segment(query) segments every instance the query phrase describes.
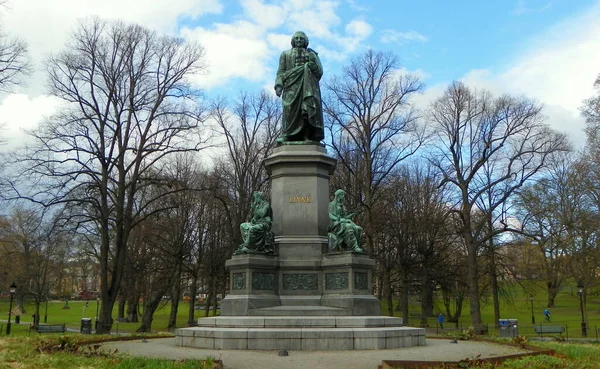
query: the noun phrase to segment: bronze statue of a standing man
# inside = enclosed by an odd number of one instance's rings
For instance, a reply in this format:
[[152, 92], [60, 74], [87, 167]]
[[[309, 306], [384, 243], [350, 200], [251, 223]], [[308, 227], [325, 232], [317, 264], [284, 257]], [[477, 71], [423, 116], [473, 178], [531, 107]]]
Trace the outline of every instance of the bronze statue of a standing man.
[[281, 53], [275, 84], [275, 91], [278, 97], [282, 96], [283, 104], [282, 131], [278, 141], [280, 143], [294, 141], [312, 141], [319, 142], [324, 139], [322, 104], [319, 82], [323, 74], [322, 66], [318, 54], [308, 47], [308, 39], [305, 33], [299, 31], [294, 34], [291, 41], [292, 48]]

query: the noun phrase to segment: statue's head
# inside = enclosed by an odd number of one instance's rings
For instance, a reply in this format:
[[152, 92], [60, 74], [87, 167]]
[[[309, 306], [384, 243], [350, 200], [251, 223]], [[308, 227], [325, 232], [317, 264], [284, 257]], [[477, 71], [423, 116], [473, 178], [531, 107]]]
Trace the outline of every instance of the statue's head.
[[334, 195], [336, 199], [344, 199], [345, 191], [341, 189], [337, 189], [339, 190], [335, 191]]
[[263, 198], [263, 193], [258, 191], [255, 191], [253, 194], [254, 200], [262, 200]]
[[309, 42], [308, 38], [304, 32], [300, 31], [298, 31], [292, 36], [291, 43], [292, 47], [300, 47], [307, 48], [309, 43]]

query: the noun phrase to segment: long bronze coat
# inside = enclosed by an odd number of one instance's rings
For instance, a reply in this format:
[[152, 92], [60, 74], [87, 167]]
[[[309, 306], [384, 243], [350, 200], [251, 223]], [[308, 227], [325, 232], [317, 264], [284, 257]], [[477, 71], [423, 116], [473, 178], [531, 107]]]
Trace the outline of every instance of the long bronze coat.
[[319, 83], [323, 73], [322, 65], [317, 53], [309, 48], [292, 48], [281, 53], [278, 68], [275, 85], [283, 87], [283, 109], [281, 141], [320, 141], [324, 138], [322, 104]]

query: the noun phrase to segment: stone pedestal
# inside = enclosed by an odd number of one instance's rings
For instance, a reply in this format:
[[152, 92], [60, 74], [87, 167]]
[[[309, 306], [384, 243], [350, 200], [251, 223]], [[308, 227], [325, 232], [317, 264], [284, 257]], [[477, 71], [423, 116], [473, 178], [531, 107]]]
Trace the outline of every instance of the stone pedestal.
[[379, 303], [372, 293], [372, 274], [376, 263], [367, 255], [348, 252], [328, 253], [328, 232], [329, 178], [335, 169], [336, 161], [327, 155], [323, 146], [314, 144], [289, 145], [279, 146], [265, 162], [271, 181], [271, 205], [273, 212], [272, 230], [275, 236], [275, 255], [253, 254], [234, 255], [226, 264], [230, 271], [230, 293], [221, 303], [221, 317], [199, 319], [197, 327], [176, 329], [177, 345], [203, 348], [220, 349], [275, 350], [281, 349], [304, 350], [386, 349], [425, 344], [425, 329], [404, 327], [400, 318], [383, 317], [379, 315]]
[[402, 319], [389, 317], [356, 317], [342, 316], [332, 317], [328, 316], [312, 317], [301, 316], [261, 317], [221, 317], [200, 318], [197, 327], [175, 329], [176, 344], [180, 346], [222, 350], [230, 349], [239, 350], [361, 350], [388, 349], [425, 345], [425, 328], [402, 327]]
[[222, 301], [221, 312], [223, 316], [289, 315], [294, 314], [307, 316], [324, 315], [355, 315], [366, 316], [379, 314], [379, 304], [371, 290], [372, 271], [375, 264], [367, 255], [348, 253], [328, 253], [328, 230], [329, 178], [335, 169], [336, 161], [327, 155], [326, 150], [320, 145], [282, 145], [264, 162], [271, 179], [271, 205], [273, 212], [272, 230], [275, 235], [275, 256], [254, 254], [236, 255], [226, 264], [230, 271], [230, 294]]

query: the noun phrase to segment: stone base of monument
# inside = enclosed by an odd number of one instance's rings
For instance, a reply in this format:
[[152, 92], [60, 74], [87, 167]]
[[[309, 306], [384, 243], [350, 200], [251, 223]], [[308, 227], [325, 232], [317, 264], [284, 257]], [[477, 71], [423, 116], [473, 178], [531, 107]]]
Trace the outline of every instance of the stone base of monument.
[[372, 290], [375, 262], [368, 255], [342, 250], [333, 250], [329, 243], [329, 179], [335, 168], [336, 160], [328, 156], [323, 145], [302, 143], [278, 146], [264, 162], [271, 181], [272, 230], [275, 244], [274, 254], [248, 253], [234, 256], [225, 263], [230, 272], [230, 286], [228, 295], [221, 301], [221, 317], [199, 318], [198, 327], [176, 329], [176, 341], [179, 346], [209, 349], [263, 350], [358, 350], [391, 349], [425, 344], [425, 328], [402, 327], [402, 319], [379, 316], [380, 305]]
[[221, 302], [221, 315], [226, 316], [283, 316], [288, 315], [317, 316], [321, 315], [330, 316], [373, 316], [379, 313], [379, 302], [371, 293], [371, 272], [375, 262], [366, 255], [343, 252], [319, 255], [313, 258], [289, 257], [285, 258], [275, 255], [261, 255], [257, 254], [237, 255], [225, 263], [230, 270], [231, 286], [230, 294]]
[[425, 328], [402, 327], [402, 319], [382, 316], [277, 316], [245, 317], [224, 316], [198, 319], [198, 327], [175, 329], [177, 346], [209, 349], [260, 350], [357, 350], [390, 349], [425, 345]]

